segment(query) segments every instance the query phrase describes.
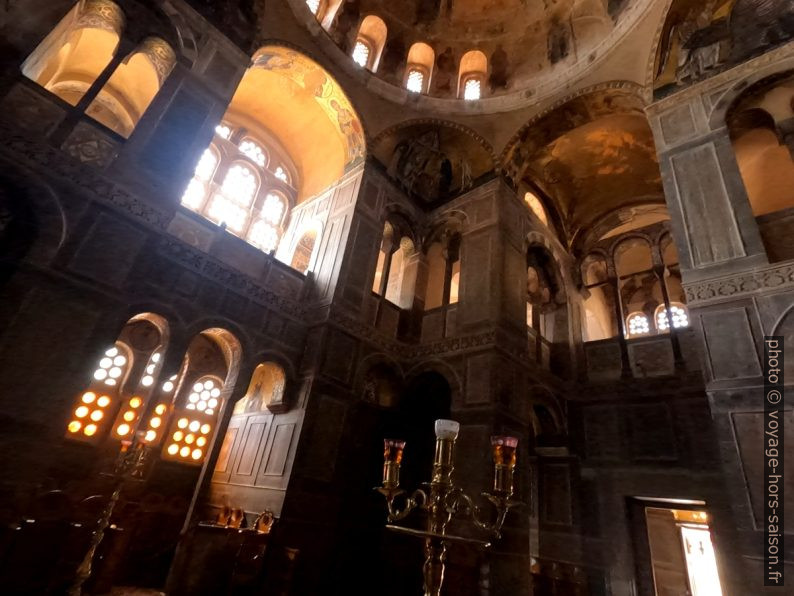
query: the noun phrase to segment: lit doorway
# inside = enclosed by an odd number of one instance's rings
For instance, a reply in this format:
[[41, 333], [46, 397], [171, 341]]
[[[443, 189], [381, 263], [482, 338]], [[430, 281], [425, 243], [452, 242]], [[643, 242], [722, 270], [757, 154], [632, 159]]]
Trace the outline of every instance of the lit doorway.
[[708, 521], [708, 514], [704, 511], [698, 510], [646, 507], [645, 512], [654, 584], [656, 594], [685, 594], [693, 596], [723, 596], [719, 579], [715, 553]]

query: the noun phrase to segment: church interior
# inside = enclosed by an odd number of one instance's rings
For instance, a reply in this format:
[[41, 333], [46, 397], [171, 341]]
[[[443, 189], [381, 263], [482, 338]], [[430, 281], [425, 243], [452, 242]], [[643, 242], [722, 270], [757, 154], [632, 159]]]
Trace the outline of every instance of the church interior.
[[[780, 403], [781, 523], [770, 531], [765, 480], [765, 337], [777, 337], [792, 353], [781, 365], [781, 383], [794, 383], [794, 6], [793, 0], [7, 0], [0, 4], [0, 588], [8, 595], [525, 596], [747, 596], [793, 592], [765, 582], [765, 532], [794, 544], [794, 458], [781, 456], [794, 441], [793, 406]], [[794, 557], [782, 549], [774, 564], [794, 582]]]

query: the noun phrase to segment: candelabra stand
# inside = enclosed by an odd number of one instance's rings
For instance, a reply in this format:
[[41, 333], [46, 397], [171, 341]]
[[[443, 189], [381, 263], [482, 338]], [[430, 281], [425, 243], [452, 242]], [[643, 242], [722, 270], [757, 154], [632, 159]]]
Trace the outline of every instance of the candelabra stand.
[[499, 538], [501, 529], [509, 510], [520, 504], [512, 500], [513, 490], [513, 479], [518, 441], [515, 437], [493, 436], [491, 440], [494, 463], [494, 479], [492, 492], [484, 492], [483, 496], [492, 504], [496, 512], [485, 519], [483, 510], [460, 488], [453, 484], [452, 478], [454, 455], [454, 446], [459, 430], [459, 423], [449, 420], [437, 420], [435, 424], [436, 444], [431, 483], [423, 483], [424, 489], [418, 489], [409, 495], [399, 488], [399, 473], [405, 442], [400, 440], [385, 439], [384, 444], [383, 485], [376, 489], [386, 497], [388, 509], [388, 522], [394, 522], [404, 519], [418, 508], [427, 512], [427, 530], [418, 530], [390, 524], [385, 526], [390, 530], [424, 539], [425, 560], [423, 570], [425, 596], [439, 596], [444, 577], [446, 554], [448, 544], [453, 542], [475, 544], [483, 548], [489, 547], [491, 542], [447, 534], [447, 526], [454, 516], [470, 520], [476, 527], [485, 531], [495, 538]]
[[74, 580], [68, 592], [69, 596], [81, 596], [83, 584], [91, 577], [94, 559], [97, 550], [104, 537], [105, 532], [109, 526], [112, 515], [126, 482], [130, 478], [142, 478], [146, 455], [146, 449], [137, 432], [133, 439], [123, 441], [115, 462], [112, 476], [114, 483], [114, 489], [97, 522], [95, 530], [92, 534], [89, 547], [80, 565], [77, 569]]

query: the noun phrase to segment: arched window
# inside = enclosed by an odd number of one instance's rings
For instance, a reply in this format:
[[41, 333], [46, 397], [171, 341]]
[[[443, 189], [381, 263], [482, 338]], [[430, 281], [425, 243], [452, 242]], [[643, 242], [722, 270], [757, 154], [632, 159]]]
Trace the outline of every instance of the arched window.
[[251, 159], [254, 163], [260, 167], [265, 167], [267, 160], [266, 154], [263, 148], [256, 142], [251, 139], [245, 139], [239, 144], [239, 149], [242, 154]]
[[429, 87], [435, 58], [435, 54], [432, 48], [428, 45], [422, 42], [418, 42], [412, 45], [408, 54], [405, 75], [405, 86], [409, 91], [417, 93], [425, 93]]
[[225, 123], [217, 126], [215, 142], [202, 155], [196, 167], [194, 175], [182, 197], [182, 205], [204, 216], [215, 223], [226, 226], [229, 231], [265, 252], [273, 251], [278, 245], [290, 204], [284, 192], [291, 192], [290, 177], [284, 164], [280, 162], [272, 172], [266, 168], [276, 165], [272, 153], [265, 144], [246, 135], [236, 144], [231, 141], [241, 133], [236, 133], [229, 124]]
[[488, 68], [486, 55], [482, 52], [477, 50], [472, 50], [463, 55], [460, 62], [458, 86], [458, 95], [466, 100], [475, 100], [480, 99], [486, 78]]
[[202, 463], [217, 426], [218, 417], [228, 392], [234, 383], [239, 365], [240, 346], [236, 338], [223, 329], [209, 329], [194, 337], [190, 344], [181, 369], [176, 378], [170, 378], [162, 387], [149, 416], [145, 440], [149, 445], [162, 444], [161, 455], [163, 459], [198, 465]]
[[377, 71], [380, 59], [387, 37], [387, 27], [383, 20], [374, 15], [368, 15], [362, 20], [352, 54], [353, 61], [361, 66], [368, 69], [373, 72]]
[[530, 210], [544, 225], [548, 227], [548, 216], [545, 208], [541, 200], [533, 192], [527, 191], [524, 196], [524, 202]]
[[689, 326], [689, 319], [686, 307], [680, 303], [671, 303], [669, 309], [671, 317], [668, 317], [668, 313], [663, 303], [658, 306], [655, 313], [656, 326], [659, 331], [670, 331], [670, 321], [671, 319], [673, 329], [677, 329], [684, 328]]
[[129, 320], [122, 330], [116, 342], [105, 350], [94, 368], [91, 382], [76, 398], [66, 434], [68, 438], [94, 443], [104, 439], [111, 427], [117, 429], [122, 425], [119, 432], [111, 433], [111, 437], [119, 439], [128, 437], [137, 423], [159, 373], [162, 351], [167, 338], [167, 325], [162, 317], [149, 313], [144, 313]]
[[285, 169], [281, 166], [277, 166], [273, 172], [275, 177], [283, 182], [289, 184], [290, 180], [288, 175]]
[[628, 333], [628, 337], [635, 337], [649, 334], [651, 329], [648, 316], [641, 312], [634, 312], [629, 315], [626, 320], [626, 328]]
[[[22, 68], [23, 74], [75, 107], [86, 94], [94, 96], [84, 113], [123, 137], [128, 137], [171, 71], [176, 61], [176, 56], [172, 48], [162, 39], [151, 37], [145, 39], [127, 56], [116, 56], [124, 26], [124, 14], [115, 3], [105, 0], [90, 0], [77, 4], [26, 60]], [[95, 87], [101, 74], [109, 67], [114, 70], [102, 88]]]

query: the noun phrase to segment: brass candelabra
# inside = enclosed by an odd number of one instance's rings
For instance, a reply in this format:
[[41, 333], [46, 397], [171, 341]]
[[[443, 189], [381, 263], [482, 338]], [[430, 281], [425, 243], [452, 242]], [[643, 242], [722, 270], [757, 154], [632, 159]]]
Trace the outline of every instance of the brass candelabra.
[[96, 553], [110, 524], [113, 513], [128, 478], [142, 478], [147, 451], [138, 432], [132, 440], [123, 440], [115, 462], [112, 475], [114, 489], [100, 516], [92, 533], [89, 547], [76, 572], [73, 582], [68, 591], [69, 596], [81, 596], [83, 592], [83, 585], [91, 576]]
[[506, 436], [492, 436], [491, 440], [494, 465], [493, 490], [482, 494], [493, 506], [495, 514], [484, 520], [484, 511], [460, 488], [454, 485], [452, 479], [454, 456], [454, 447], [459, 431], [459, 423], [451, 420], [437, 420], [435, 424], [436, 444], [431, 481], [409, 495], [399, 488], [399, 471], [406, 441], [389, 439], [384, 440], [383, 485], [376, 489], [386, 497], [389, 523], [402, 520], [419, 508], [427, 513], [427, 530], [419, 530], [388, 524], [387, 529], [424, 539], [425, 562], [423, 568], [425, 596], [439, 596], [443, 582], [447, 547], [452, 542], [475, 544], [487, 549], [491, 542], [448, 534], [447, 527], [454, 516], [471, 520], [475, 526], [495, 538], [499, 538], [501, 529], [509, 510], [520, 503], [512, 500], [514, 471], [518, 438]]

